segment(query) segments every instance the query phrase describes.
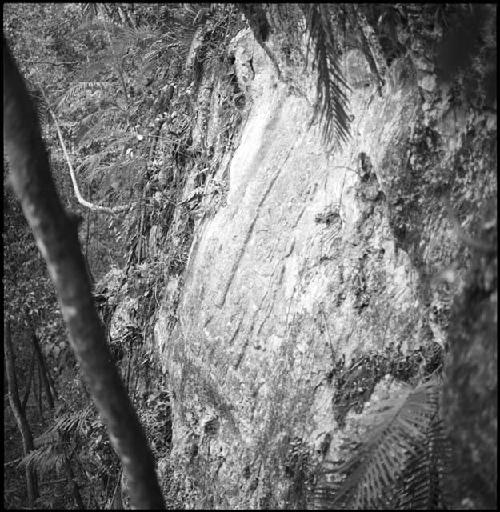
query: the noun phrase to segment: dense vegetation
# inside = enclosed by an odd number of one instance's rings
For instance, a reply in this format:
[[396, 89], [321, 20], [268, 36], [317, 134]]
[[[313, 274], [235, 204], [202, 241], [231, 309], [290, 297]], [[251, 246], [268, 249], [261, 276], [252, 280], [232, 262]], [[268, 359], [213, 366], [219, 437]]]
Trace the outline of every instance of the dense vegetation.
[[[128, 5], [5, 5], [4, 32], [32, 91], [50, 153], [53, 174], [66, 207], [80, 215], [81, 242], [93, 280], [97, 281], [112, 268], [110, 277], [96, 295], [103, 305], [102, 314], [105, 322], [122, 296], [112, 294], [125, 293], [137, 302], [137, 315], [115, 336], [112, 347], [130, 393], [143, 410], [143, 422], [150, 434], [154, 452], [163, 455], [168, 448], [170, 434], [168, 397], [151, 349], [141, 342], [151, 336], [156, 297], [161, 291], [161, 265], [147, 254], [149, 227], [159, 218], [167, 231], [178, 191], [182, 188], [184, 164], [189, 152], [192, 110], [191, 73], [184, 70], [184, 64], [197, 24], [198, 7], [142, 5], [130, 14]], [[68, 346], [57, 300], [42, 260], [9, 186], [4, 201], [5, 234], [5, 315], [10, 318], [20, 393], [35, 389], [36, 400], [27, 399], [26, 412], [38, 447], [25, 462], [32, 462], [41, 477], [39, 505], [43, 507], [68, 507], [73, 499], [79, 505], [102, 507], [112, 499], [120, 474], [118, 463], [81, 380], [73, 354]], [[7, 423], [6, 459], [12, 463], [6, 475], [9, 506], [23, 506], [25, 497], [22, 467], [18, 467], [21, 443], [12, 419]], [[233, 8], [222, 9], [212, 17], [205, 57], [212, 60], [235, 33]], [[46, 372], [34, 364], [32, 339], [35, 334], [42, 344], [47, 373], [54, 382], [55, 411], [45, 403], [40, 382]], [[181, 273], [189, 246], [177, 245], [172, 249], [172, 267]], [[171, 176], [158, 177], [163, 155], [172, 155]], [[169, 106], [168, 91], [172, 86], [176, 93], [170, 105], [171, 120], [159, 134]], [[133, 290], [125, 291], [120, 287], [126, 274]], [[108, 209], [125, 204], [125, 212], [111, 214]], [[91, 207], [81, 207], [75, 187]], [[70, 178], [69, 165], [75, 170], [74, 181]], [[168, 69], [161, 65], [167, 59]]]
[[[384, 71], [374, 63], [373, 46], [383, 55], [387, 66], [407, 51], [392, 27], [403, 24], [409, 33], [418, 30], [417, 18], [432, 45], [439, 41], [440, 81], [462, 85], [455, 101], [472, 102], [476, 108], [492, 109], [496, 102], [496, 67], [466, 74], [462, 73], [480, 53], [482, 63], [497, 55], [487, 10], [467, 11], [446, 6], [405, 7], [343, 5], [336, 9], [322, 5], [302, 6], [207, 4], [5, 4], [3, 31], [32, 95], [50, 152], [52, 174], [66, 207], [78, 215], [80, 239], [112, 353], [144, 425], [156, 459], [165, 461], [171, 444], [170, 405], [166, 380], [152, 342], [156, 311], [165, 292], [166, 276], [182, 278], [193, 236], [197, 207], [208, 176], [236, 146], [245, 97], [236, 84], [229, 47], [233, 37], [248, 24], [279, 70], [280, 60], [265, 46], [270, 30], [279, 34], [286, 59], [307, 62], [316, 69], [318, 98], [314, 118], [322, 123], [325, 144], [335, 147], [349, 138], [346, 85], [336, 62], [341, 48], [359, 44], [382, 88]], [[5, 507], [51, 508], [121, 507], [121, 468], [78, 372], [78, 366], [66, 340], [66, 332], [45, 265], [7, 181], [8, 163], [4, 162], [4, 315], [9, 321], [20, 402], [34, 437], [34, 449], [23, 459], [21, 437], [5, 399]], [[316, 506], [423, 506], [442, 507], [446, 500], [442, 486], [448, 472], [449, 446], [437, 397], [438, 381], [420, 382], [417, 362], [404, 368], [417, 388], [405, 388], [398, 400], [383, 405], [370, 418], [368, 442], [349, 447], [354, 458], [345, 467], [322, 468], [314, 497]], [[225, 76], [220, 92], [223, 98], [222, 129], [216, 147], [206, 147], [195, 113], [203, 74]], [[410, 175], [401, 182], [401, 213], [394, 217], [394, 233], [403, 247], [410, 252], [410, 234], [417, 232], [419, 221], [410, 214], [418, 193]], [[496, 288], [496, 276], [482, 287], [476, 284], [497, 264], [491, 248], [497, 240], [490, 230], [481, 233], [475, 266], [478, 275], [467, 284], [471, 301]], [[176, 215], [188, 173], [197, 168], [195, 191]], [[179, 506], [166, 467], [164, 489], [168, 506]], [[425, 371], [425, 381], [442, 373], [443, 355]], [[31, 504], [25, 490], [25, 466], [35, 480]], [[373, 42], [366, 39], [360, 26], [375, 27]], [[307, 55], [301, 55], [302, 32], [308, 32]], [[455, 319], [469, 306], [466, 299], [455, 307]], [[487, 504], [497, 500], [488, 486], [483, 491]], [[389, 482], [395, 491], [381, 499], [381, 490]], [[443, 187], [443, 177], [437, 176], [429, 187]], [[350, 478], [332, 483], [328, 476], [340, 474]], [[459, 53], [453, 49], [458, 40], [468, 43]], [[387, 458], [393, 440], [401, 449]], [[444, 36], [428, 26], [449, 27]], [[497, 328], [484, 320], [489, 336]], [[376, 369], [373, 373], [379, 380], [387, 372]], [[482, 33], [479, 42], [469, 25]], [[426, 132], [411, 143], [430, 138]], [[157, 251], [156, 240], [167, 246]], [[453, 373], [458, 388], [464, 383]], [[116, 311], [126, 301], [130, 307]]]

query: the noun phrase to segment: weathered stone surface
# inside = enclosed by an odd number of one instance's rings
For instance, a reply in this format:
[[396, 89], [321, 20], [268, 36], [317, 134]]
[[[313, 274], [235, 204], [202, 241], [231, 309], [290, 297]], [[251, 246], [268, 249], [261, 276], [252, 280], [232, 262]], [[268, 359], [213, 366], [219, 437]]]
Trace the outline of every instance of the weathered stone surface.
[[[429, 280], [462, 254], [461, 265], [454, 267], [446, 292], [452, 299], [460, 290], [467, 254], [446, 214], [442, 190], [448, 177], [455, 179], [455, 168], [446, 174], [460, 152], [467, 163], [473, 159], [467, 148], [467, 123], [451, 123], [448, 106], [433, 86], [427, 91], [436, 95], [425, 99], [433, 106], [424, 113], [416, 81], [395, 79], [380, 97], [374, 87], [355, 87], [350, 95], [351, 139], [339, 153], [327, 153], [316, 126], [307, 129], [312, 111], [307, 99], [288, 95], [287, 85], [277, 82], [272, 63], [247, 31], [236, 40], [235, 67], [247, 98], [246, 124], [230, 165], [226, 204], [197, 226], [177, 310], [179, 320], [172, 332], [165, 312], [155, 329], [173, 394], [173, 465], [184, 490], [185, 507], [246, 508], [304, 506], [304, 467], [296, 461], [307, 459], [309, 465], [335, 454], [344, 428], [336, 419], [333, 400], [336, 385], [328, 376], [341, 354], [348, 360], [394, 343], [405, 353], [420, 345], [447, 344], [442, 320], [432, 317], [432, 302], [442, 303], [441, 279]], [[356, 73], [369, 76], [359, 52], [349, 56], [348, 80], [356, 82]], [[472, 178], [476, 195], [493, 173], [485, 160], [480, 175]], [[451, 199], [463, 199], [464, 187], [451, 189]], [[427, 188], [418, 189], [412, 180], [418, 171]], [[481, 124], [485, 119], [468, 116], [467, 121]], [[247, 63], [252, 55], [252, 74]]]

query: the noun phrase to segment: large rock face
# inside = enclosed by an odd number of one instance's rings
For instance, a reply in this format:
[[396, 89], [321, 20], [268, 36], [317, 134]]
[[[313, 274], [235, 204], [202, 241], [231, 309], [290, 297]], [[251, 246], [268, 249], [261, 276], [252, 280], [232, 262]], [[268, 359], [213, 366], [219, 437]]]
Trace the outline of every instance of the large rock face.
[[[344, 70], [352, 89], [350, 95], [351, 137], [341, 150], [327, 151], [316, 126], [309, 127], [312, 97], [305, 83], [306, 97], [291, 94], [287, 84], [278, 81], [273, 64], [247, 31], [236, 40], [235, 64], [241, 89], [247, 92], [246, 120], [239, 145], [230, 163], [227, 201], [214, 215], [198, 223], [179, 299], [178, 322], [172, 330], [165, 313], [156, 326], [156, 340], [169, 376], [173, 397], [173, 450], [171, 457], [186, 507], [245, 508], [304, 506], [304, 477], [308, 468], [326, 457], [335, 458], [347, 418], [361, 414], [376, 381], [365, 389], [356, 381], [350, 396], [357, 400], [338, 402], [338, 385], [331, 373], [343, 356], [348, 363], [366, 354], [398, 347], [398, 353], [407, 354], [421, 345], [438, 349], [446, 344], [446, 324], [435, 311], [461, 291], [464, 270], [470, 257], [445, 204], [468, 203], [469, 223], [478, 222], [481, 205], [491, 193], [487, 180], [496, 180], [488, 153], [480, 161], [471, 152], [479, 137], [496, 137], [496, 123], [484, 115], [470, 115], [449, 106], [431, 76], [406, 60], [396, 59], [389, 71], [390, 77], [380, 96], [361, 52], [352, 51], [344, 57]], [[470, 170], [470, 161], [476, 161], [475, 173]], [[467, 181], [468, 193], [458, 180]], [[457, 154], [462, 160], [457, 175]]]

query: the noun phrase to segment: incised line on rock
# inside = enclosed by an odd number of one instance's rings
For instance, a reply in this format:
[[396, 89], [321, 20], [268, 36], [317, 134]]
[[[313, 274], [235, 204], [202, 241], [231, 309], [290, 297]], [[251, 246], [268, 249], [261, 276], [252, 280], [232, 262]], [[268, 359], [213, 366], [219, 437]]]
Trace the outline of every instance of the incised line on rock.
[[304, 136], [302, 136], [299, 141], [290, 148], [282, 164], [270, 182], [266, 190], [258, 204], [255, 215], [249, 227], [244, 241], [230, 272], [229, 278], [224, 289], [221, 299], [218, 304], [218, 308], [224, 306], [229, 289], [232, 283], [241, 260], [245, 252], [247, 246], [250, 240], [254, 230], [256, 222], [260, 214], [261, 209], [263, 205], [274, 185], [277, 179], [280, 175], [285, 165], [289, 158], [291, 153], [299, 143], [301, 143]]

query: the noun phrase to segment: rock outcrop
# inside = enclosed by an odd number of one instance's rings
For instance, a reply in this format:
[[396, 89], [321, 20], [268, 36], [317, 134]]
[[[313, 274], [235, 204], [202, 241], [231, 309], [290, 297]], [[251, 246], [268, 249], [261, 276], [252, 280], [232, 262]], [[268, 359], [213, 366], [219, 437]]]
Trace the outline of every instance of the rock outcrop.
[[[170, 381], [173, 407], [173, 449], [171, 459], [185, 507], [266, 508], [305, 506], [305, 485], [315, 464], [338, 457], [340, 442], [383, 384], [386, 393], [397, 392], [398, 382], [415, 382], [424, 372], [430, 373], [442, 364], [443, 350], [448, 346], [447, 325], [451, 304], [463, 289], [465, 272], [474, 254], [459, 231], [484, 222], [483, 210], [496, 193], [496, 118], [452, 105], [446, 91], [436, 85], [434, 74], [406, 57], [393, 60], [381, 95], [363, 53], [353, 49], [344, 56], [342, 66], [350, 88], [351, 137], [341, 149], [331, 151], [323, 144], [318, 126], [310, 126], [314, 88], [305, 79], [303, 96], [292, 92], [286, 80], [278, 80], [276, 68], [248, 30], [234, 41], [235, 66], [239, 87], [246, 97], [241, 138], [224, 177], [223, 170], [213, 179], [226, 180], [225, 200], [196, 223], [194, 239], [182, 282], [175, 281], [167, 295], [177, 302], [177, 322], [169, 322], [167, 306], [155, 329], [156, 344]], [[366, 362], [374, 355], [387, 354], [383, 367], [366, 372]], [[411, 366], [412, 357], [420, 351], [428, 356]]]

